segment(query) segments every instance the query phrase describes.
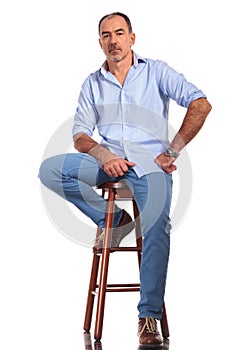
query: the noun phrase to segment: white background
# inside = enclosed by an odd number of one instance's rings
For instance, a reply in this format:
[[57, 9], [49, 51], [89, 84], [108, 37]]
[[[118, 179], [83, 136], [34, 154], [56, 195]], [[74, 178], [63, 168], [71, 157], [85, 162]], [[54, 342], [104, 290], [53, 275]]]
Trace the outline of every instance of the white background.
[[[171, 350], [206, 348], [217, 349], [230, 345], [233, 285], [232, 278], [232, 184], [231, 100], [232, 90], [232, 21], [230, 1], [224, 0], [220, 2], [207, 0], [186, 1], [182, 0], [154, 1], [94, 1], [28, 0], [17, 1], [10, 0], [0, 5], [1, 61], [0, 83], [1, 87], [1, 199], [0, 288], [0, 347], [5, 350], [18, 348], [31, 349], [83, 349], [82, 329], [91, 260], [91, 250], [74, 243], [59, 232], [49, 219], [41, 201], [40, 186], [37, 174], [45, 147], [55, 130], [74, 113], [81, 84], [89, 73], [99, 68], [104, 58], [98, 43], [97, 23], [104, 14], [114, 11], [124, 12], [130, 16], [137, 38], [134, 50], [144, 57], [163, 59], [203, 90], [212, 104], [213, 109], [202, 131], [187, 148], [191, 159], [194, 182], [190, 206], [182, 223], [172, 234], [172, 246], [166, 297], [167, 309], [171, 331]], [[137, 306], [138, 294], [108, 295], [103, 336], [103, 349], [137, 349]], [[117, 269], [127, 276], [126, 266], [130, 269], [128, 276], [133, 276], [136, 263], [127, 256], [127, 261], [115, 262]], [[181, 123], [185, 111], [171, 104], [170, 122], [175, 126]]]

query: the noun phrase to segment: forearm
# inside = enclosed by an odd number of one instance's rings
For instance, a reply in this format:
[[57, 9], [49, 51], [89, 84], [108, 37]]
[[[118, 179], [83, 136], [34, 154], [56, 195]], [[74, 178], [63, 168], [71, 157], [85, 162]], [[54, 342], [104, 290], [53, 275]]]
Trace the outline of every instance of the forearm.
[[75, 134], [74, 142], [74, 146], [79, 152], [84, 153], [89, 153], [89, 151], [97, 145], [99, 144], [85, 133], [80, 133], [76, 135]]
[[80, 133], [75, 137], [74, 146], [79, 152], [84, 153], [88, 153], [99, 161], [101, 165], [102, 165], [111, 160], [115, 159], [120, 158], [120, 157], [111, 152], [99, 144], [97, 142], [87, 135], [83, 133]]
[[186, 145], [195, 137], [202, 127], [211, 109], [210, 103], [205, 98], [201, 98], [191, 102], [189, 106], [182, 124], [178, 132], [171, 143], [171, 147], [175, 152], [179, 153], [184, 146]]

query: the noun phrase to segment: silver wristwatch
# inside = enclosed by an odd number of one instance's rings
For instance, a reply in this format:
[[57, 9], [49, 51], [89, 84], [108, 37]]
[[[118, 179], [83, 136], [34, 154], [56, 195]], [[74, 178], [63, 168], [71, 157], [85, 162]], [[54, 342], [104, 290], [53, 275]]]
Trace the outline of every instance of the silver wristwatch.
[[166, 155], [172, 157], [174, 157], [176, 159], [179, 155], [179, 153], [175, 152], [171, 146], [169, 146], [165, 152]]

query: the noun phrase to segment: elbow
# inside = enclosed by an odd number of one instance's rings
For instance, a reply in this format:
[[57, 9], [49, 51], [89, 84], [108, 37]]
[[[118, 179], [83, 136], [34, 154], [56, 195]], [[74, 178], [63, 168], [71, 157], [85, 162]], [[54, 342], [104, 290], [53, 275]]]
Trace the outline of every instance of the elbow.
[[203, 114], [207, 116], [210, 112], [212, 108], [212, 107], [209, 101], [205, 98], [201, 99], [200, 98], [200, 102], [201, 102], [199, 106], [200, 109]]
[[73, 139], [74, 143], [74, 147], [77, 151], [82, 153], [83, 152], [82, 147], [82, 142], [79, 142], [82, 140], [82, 136], [85, 134], [82, 133], [78, 133], [74, 135]]
[[79, 151], [79, 147], [78, 140], [77, 140], [75, 141], [74, 142], [74, 148], [78, 151]]
[[80, 141], [80, 139], [76, 139], [78, 140], [74, 141], [74, 147], [78, 152], [83, 153], [84, 153], [84, 151], [82, 145]]
[[205, 110], [207, 116], [210, 112], [212, 108], [212, 106], [206, 98], [205, 100], [205, 108], [204, 106]]
[[191, 110], [195, 110], [199, 116], [201, 116], [205, 119], [210, 112], [212, 108], [211, 104], [209, 102], [206, 98], [200, 98], [196, 100], [195, 100], [190, 103], [189, 108]]

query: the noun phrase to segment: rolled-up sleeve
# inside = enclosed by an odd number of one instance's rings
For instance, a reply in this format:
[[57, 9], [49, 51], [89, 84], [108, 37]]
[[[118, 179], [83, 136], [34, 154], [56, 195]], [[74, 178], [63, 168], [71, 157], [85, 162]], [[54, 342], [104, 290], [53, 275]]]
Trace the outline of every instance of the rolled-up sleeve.
[[190, 103], [194, 100], [202, 97], [206, 98], [205, 94], [193, 84], [187, 81], [183, 74], [179, 73], [172, 68], [166, 63], [160, 60], [158, 69], [156, 71], [156, 76], [157, 82], [161, 91], [167, 96], [172, 99], [176, 101], [179, 106], [188, 107]]
[[94, 106], [92, 95], [90, 87], [89, 80], [87, 79], [82, 86], [78, 101], [78, 106], [75, 113], [73, 126], [72, 133], [74, 141], [76, 140], [76, 135], [82, 133], [84, 133], [88, 135], [88, 136], [92, 136], [94, 130], [96, 125], [96, 110]]

